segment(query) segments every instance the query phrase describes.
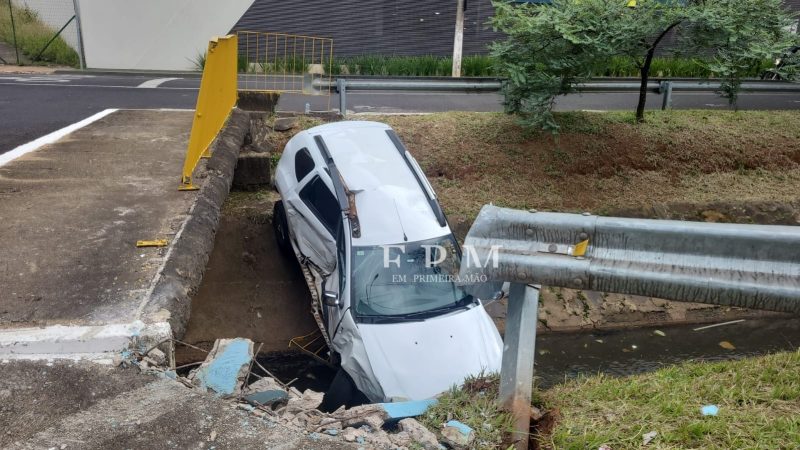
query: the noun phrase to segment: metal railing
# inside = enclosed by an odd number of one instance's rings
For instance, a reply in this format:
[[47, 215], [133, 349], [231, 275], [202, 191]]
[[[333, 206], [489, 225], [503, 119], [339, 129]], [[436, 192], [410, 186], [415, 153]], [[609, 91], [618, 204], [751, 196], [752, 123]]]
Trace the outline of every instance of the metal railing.
[[467, 259], [459, 272], [462, 279], [472, 279], [479, 275], [492, 282], [511, 282], [501, 374], [500, 401], [514, 413], [518, 435], [517, 448], [527, 448], [539, 290], [542, 285], [648, 296], [681, 301], [800, 313], [800, 227], [726, 224], [600, 217], [590, 215], [531, 212], [484, 206], [466, 237]]
[[[238, 51], [238, 70], [240, 74], [240, 90], [263, 92], [319, 94], [331, 95], [331, 69], [333, 62], [333, 39], [320, 37], [269, 32], [242, 31], [236, 31], [239, 40]], [[311, 86], [317, 86], [316, 90]]]
[[[492, 78], [433, 79], [417, 78], [364, 78], [350, 77], [348, 78], [338, 78], [334, 81], [313, 80], [313, 88], [321, 90], [330, 90], [333, 86], [339, 94], [339, 109], [342, 115], [346, 115], [347, 91], [398, 91], [484, 93], [501, 91], [503, 80]], [[672, 102], [671, 96], [674, 91], [709, 92], [720, 92], [720, 81], [714, 80], [705, 81], [673, 80], [648, 82], [647, 92], [663, 95], [662, 109], [668, 109]], [[641, 83], [628, 81], [611, 81], [597, 80], [592, 82], [577, 84], [576, 89], [580, 92], [610, 93], [615, 92], [639, 92]], [[800, 83], [757, 81], [745, 81], [740, 88], [744, 92], [800, 92]]]

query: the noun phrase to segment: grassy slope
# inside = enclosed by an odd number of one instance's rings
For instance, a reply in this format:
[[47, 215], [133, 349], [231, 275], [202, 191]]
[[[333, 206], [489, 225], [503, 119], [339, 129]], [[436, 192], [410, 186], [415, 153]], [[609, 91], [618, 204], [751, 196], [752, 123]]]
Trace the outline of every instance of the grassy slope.
[[[736, 448], [761, 449], [800, 448], [800, 351], [720, 363], [692, 363], [666, 368], [650, 374], [621, 378], [598, 376], [569, 382], [544, 392], [544, 399], [550, 408], [556, 408], [560, 417], [552, 433], [543, 443], [554, 448], [595, 449], [606, 443], [615, 450], [641, 447], [643, 434], [653, 431], [658, 433], [654, 441], [646, 448], [658, 449], [677, 448], [731, 449]], [[702, 416], [699, 409], [706, 404], [719, 405], [719, 416]]]
[[[630, 113], [562, 113], [557, 116], [564, 129], [559, 137], [526, 134], [508, 115], [479, 113], [450, 113], [416, 116], [379, 116], [368, 119], [387, 122], [397, 130], [429, 176], [449, 215], [471, 219], [485, 202], [521, 208], [602, 211], [657, 202], [764, 201], [798, 200], [800, 189], [800, 112], [755, 112], [675, 111], [649, 113], [647, 125], [633, 125]], [[608, 443], [612, 449], [640, 448], [643, 434], [656, 430], [657, 438], [645, 448], [800, 448], [800, 351], [723, 363], [689, 363], [638, 376], [619, 378], [597, 376], [569, 382], [538, 394], [546, 409], [555, 411], [558, 421], [541, 443], [555, 448], [594, 449]], [[491, 403], [497, 386], [478, 387], [474, 385], [448, 393], [421, 421], [436, 431], [444, 420], [455, 417], [480, 431], [477, 441], [485, 446], [502, 445], [501, 431], [509, 427], [508, 418]], [[698, 409], [707, 403], [720, 405], [719, 417], [702, 417]], [[304, 119], [302, 128], [313, 126], [319, 121]], [[282, 148], [288, 136], [282, 136], [276, 148]]]
[[499, 205], [527, 209], [604, 212], [618, 208], [676, 202], [704, 203], [714, 201], [784, 201], [799, 199], [800, 188], [800, 112], [755, 112], [676, 111], [649, 113], [647, 125], [634, 125], [630, 113], [561, 113], [557, 116], [563, 127], [560, 137], [528, 134], [516, 124], [513, 117], [494, 113], [449, 113], [414, 116], [379, 116], [370, 119], [387, 122], [397, 130], [432, 182], [448, 214], [455, 220], [473, 218], [483, 204], [492, 202]]
[[[52, 29], [39, 20], [37, 13], [30, 9], [14, 6], [13, 10], [16, 33], [16, 40], [21, 52], [31, 58], [35, 57], [55, 34], [57, 30]], [[69, 46], [62, 38], [58, 37], [47, 47], [38, 63], [47, 62], [75, 67], [79, 65], [79, 57], [76, 51]], [[0, 6], [0, 40], [4, 41], [13, 46], [14, 38], [12, 33], [11, 20], [7, 3], [3, 2]]]

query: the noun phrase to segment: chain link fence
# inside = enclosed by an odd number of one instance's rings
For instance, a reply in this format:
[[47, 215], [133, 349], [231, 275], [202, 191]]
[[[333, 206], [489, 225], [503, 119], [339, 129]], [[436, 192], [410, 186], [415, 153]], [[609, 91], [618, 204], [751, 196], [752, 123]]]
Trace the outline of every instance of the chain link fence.
[[33, 64], [50, 64], [75, 67], [83, 67], [82, 46], [76, 0], [0, 0], [0, 64], [28, 65]]

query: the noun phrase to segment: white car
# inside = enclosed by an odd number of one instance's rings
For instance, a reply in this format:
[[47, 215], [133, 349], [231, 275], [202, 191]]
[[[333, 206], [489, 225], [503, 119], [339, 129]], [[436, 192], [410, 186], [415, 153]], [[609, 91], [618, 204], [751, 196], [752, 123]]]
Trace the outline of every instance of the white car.
[[329, 346], [338, 356], [343, 369], [357, 389], [373, 402], [420, 400], [431, 398], [464, 380], [467, 375], [500, 370], [502, 342], [497, 329], [481, 303], [456, 283], [462, 253], [435, 195], [421, 168], [389, 126], [377, 122], [345, 121], [315, 127], [295, 135], [286, 146], [275, 171], [275, 186], [283, 199], [275, 204], [273, 222], [279, 246], [298, 257], [312, 292], [312, 310]]

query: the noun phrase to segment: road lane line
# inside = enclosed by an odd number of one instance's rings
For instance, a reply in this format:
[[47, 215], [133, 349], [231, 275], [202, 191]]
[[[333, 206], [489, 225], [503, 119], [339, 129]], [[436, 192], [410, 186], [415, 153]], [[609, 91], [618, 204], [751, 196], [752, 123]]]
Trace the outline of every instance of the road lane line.
[[[58, 87], [73, 87], [96, 88], [112, 88], [133, 89], [137, 89], [137, 86], [111, 85], [102, 85], [96, 84], [92, 85], [80, 84], [64, 84], [42, 83], [12, 83], [0, 82], [0, 85], [22, 86], [31, 87], [51, 86]], [[179, 90], [199, 90], [199, 87], [163, 87], [163, 86], [156, 89]]]
[[180, 78], [157, 78], [155, 79], [148, 80], [135, 87], [140, 88], [157, 88], [162, 84], [170, 81], [182, 79]]
[[116, 109], [107, 109], [100, 112], [78, 122], [50, 133], [35, 140], [21, 145], [10, 151], [0, 155], [0, 167], [17, 158], [28, 153], [36, 150], [42, 146], [56, 142], [61, 138], [106, 116], [118, 110]]

